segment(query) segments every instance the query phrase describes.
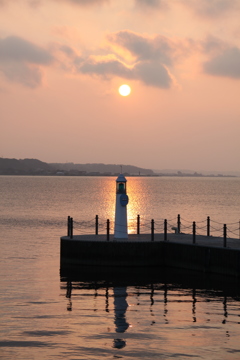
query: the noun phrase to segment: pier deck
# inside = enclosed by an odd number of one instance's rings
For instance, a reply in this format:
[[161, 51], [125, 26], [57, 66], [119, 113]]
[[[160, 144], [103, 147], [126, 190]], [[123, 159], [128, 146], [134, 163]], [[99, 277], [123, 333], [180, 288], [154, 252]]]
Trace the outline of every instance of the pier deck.
[[113, 267], [117, 268], [138, 267], [170, 267], [189, 270], [194, 270], [206, 273], [211, 273], [231, 276], [240, 277], [240, 240], [227, 238], [224, 245], [224, 238], [218, 237], [195, 235], [195, 243], [193, 243], [193, 235], [185, 234], [167, 234], [167, 240], [164, 240], [164, 234], [154, 234], [154, 241], [152, 241], [151, 234], [129, 234], [129, 239], [115, 240], [112, 234], [107, 242], [107, 235], [75, 235], [71, 238], [67, 236], [61, 237], [61, 269], [65, 266], [78, 265], [97, 267]]
[[[223, 244], [224, 242], [223, 237], [206, 236], [202, 235], [196, 235], [195, 240], [195, 244], [193, 244], [193, 234], [186, 234], [182, 233], [178, 234], [173, 233], [169, 233], [167, 236], [167, 241], [170, 242], [182, 244], [188, 244], [204, 246], [211, 247], [216, 247], [223, 248]], [[151, 242], [151, 234], [129, 234], [127, 239], [119, 239], [115, 240], [113, 235], [110, 235], [109, 242], [123, 242], [127, 243], [132, 242], [136, 243], [141, 242]], [[104, 242], [106, 242], [107, 238], [105, 234], [96, 235], [92, 234], [93, 235], [74, 235], [71, 240], [76, 241]], [[227, 238], [226, 248], [240, 250], [240, 240], [235, 238]], [[163, 233], [159, 234], [154, 234], [154, 242], [160, 242], [164, 241], [164, 234]], [[70, 240], [70, 237], [64, 236], [60, 239]]]

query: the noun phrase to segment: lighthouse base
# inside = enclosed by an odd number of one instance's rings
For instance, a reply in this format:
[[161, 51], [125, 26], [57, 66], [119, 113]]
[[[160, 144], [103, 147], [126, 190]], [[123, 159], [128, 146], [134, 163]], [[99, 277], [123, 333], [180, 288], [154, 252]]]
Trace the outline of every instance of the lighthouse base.
[[127, 238], [128, 240], [128, 235], [127, 233], [125, 237], [121, 236], [115, 236], [115, 234], [113, 240], [118, 241], [126, 241]]

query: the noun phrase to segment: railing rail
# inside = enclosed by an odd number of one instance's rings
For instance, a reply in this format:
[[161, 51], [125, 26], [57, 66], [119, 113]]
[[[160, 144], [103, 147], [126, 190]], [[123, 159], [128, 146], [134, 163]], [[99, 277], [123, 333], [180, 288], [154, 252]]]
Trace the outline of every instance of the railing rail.
[[[137, 215], [135, 219], [128, 219], [128, 227], [131, 234], [151, 234], [151, 241], [154, 241], [155, 235], [158, 234], [164, 234], [164, 241], [167, 241], [167, 235], [171, 233], [180, 234], [192, 234], [192, 238], [194, 245], [196, 242], [196, 235], [203, 235], [209, 237], [223, 237], [223, 246], [227, 247], [227, 238], [240, 239], [240, 221], [228, 225], [226, 224], [222, 224], [212, 219], [208, 216], [206, 219], [199, 221], [191, 221], [181, 218], [180, 214], [178, 214], [174, 223], [174, 219], [169, 220], [165, 219], [160, 219], [156, 220], [154, 219], [148, 220]], [[84, 234], [107, 234], [107, 240], [109, 240], [110, 234], [114, 234], [114, 222], [109, 219], [105, 220], [96, 215], [95, 218], [89, 221], [75, 221], [72, 217], [68, 216], [67, 223], [67, 236], [73, 239], [73, 228], [76, 233], [83, 235]]]

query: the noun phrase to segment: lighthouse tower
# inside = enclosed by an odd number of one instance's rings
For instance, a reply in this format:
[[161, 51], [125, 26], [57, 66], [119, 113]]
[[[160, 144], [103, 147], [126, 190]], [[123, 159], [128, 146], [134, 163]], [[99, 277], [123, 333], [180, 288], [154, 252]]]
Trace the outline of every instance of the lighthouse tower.
[[127, 181], [123, 174], [120, 174], [116, 180], [116, 200], [115, 219], [114, 238], [117, 239], [127, 239], [128, 237], [127, 222], [127, 211], [128, 197], [126, 193], [126, 183]]

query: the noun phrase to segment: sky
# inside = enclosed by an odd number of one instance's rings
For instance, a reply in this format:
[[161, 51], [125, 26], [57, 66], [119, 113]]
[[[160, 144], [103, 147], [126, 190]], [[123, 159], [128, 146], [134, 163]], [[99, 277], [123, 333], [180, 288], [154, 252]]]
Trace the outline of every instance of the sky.
[[[47, 162], [126, 164], [155, 169], [179, 169], [219, 171], [240, 171], [240, 0], [40, 0], [0, 0], [0, 156], [6, 158], [34, 158]], [[117, 92], [121, 84], [128, 84], [132, 90], [129, 96], [123, 97]]]

